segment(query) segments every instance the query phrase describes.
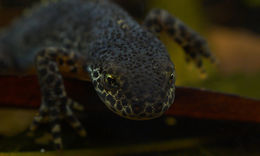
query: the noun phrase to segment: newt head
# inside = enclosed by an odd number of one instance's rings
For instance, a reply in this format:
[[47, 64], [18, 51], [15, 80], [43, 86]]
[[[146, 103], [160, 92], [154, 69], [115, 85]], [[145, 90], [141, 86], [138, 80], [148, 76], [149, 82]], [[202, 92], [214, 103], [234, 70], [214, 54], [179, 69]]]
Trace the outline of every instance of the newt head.
[[152, 39], [146, 44], [143, 43], [143, 38], [129, 43], [123, 42], [112, 45], [106, 49], [96, 53], [98, 56], [98, 61], [88, 67], [88, 70], [96, 91], [101, 99], [111, 111], [125, 118], [137, 120], [143, 120], [152, 119], [161, 116], [170, 107], [174, 100], [175, 94], [175, 73], [174, 66], [170, 59], [166, 50], [160, 41], [156, 39]]

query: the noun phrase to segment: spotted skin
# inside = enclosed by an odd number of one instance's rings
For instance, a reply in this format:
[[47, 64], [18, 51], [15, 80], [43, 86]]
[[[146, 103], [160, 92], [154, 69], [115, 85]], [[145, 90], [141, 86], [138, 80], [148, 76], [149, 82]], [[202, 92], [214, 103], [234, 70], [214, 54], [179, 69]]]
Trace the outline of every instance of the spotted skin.
[[[174, 97], [174, 88], [169, 88], [169, 89], [165, 96], [165, 92], [162, 92], [162, 96], [154, 97], [154, 98], [150, 96], [150, 93], [153, 93], [153, 91], [144, 89], [140, 91], [137, 90], [137, 94], [130, 90], [135, 88], [128, 85], [127, 77], [125, 77], [123, 72], [121, 73], [116, 71], [116, 67], [109, 67], [108, 65], [108, 69], [95, 68], [92, 72], [91, 67], [89, 69], [92, 77], [92, 81], [98, 94], [103, 101], [108, 107], [112, 111], [124, 117], [131, 119], [140, 120], [144, 120], [148, 119], [155, 118], [162, 115], [169, 107], [173, 101]], [[173, 85], [175, 80], [175, 74], [171, 72], [169, 68], [169, 72], [164, 73], [169, 79], [168, 83]], [[141, 84], [137, 81], [133, 82], [129, 82], [137, 85]], [[161, 98], [165, 98], [164, 103], [161, 103]], [[114, 78], [113, 75], [117, 75], [117, 78]], [[156, 94], [161, 92], [156, 91], [155, 90]], [[107, 71], [101, 71], [105, 69]], [[137, 95], [139, 94], [145, 94], [143, 95]], [[106, 75], [101, 74], [102, 72]], [[131, 103], [131, 105], [128, 104]]]
[[83, 110], [83, 107], [76, 102], [71, 99], [67, 97], [62, 77], [59, 71], [59, 66], [68, 66], [69, 72], [73, 73], [77, 72], [81, 62], [79, 58], [75, 53], [67, 51], [63, 49], [53, 48], [47, 48], [40, 51], [37, 55], [35, 60], [36, 68], [41, 88], [42, 96], [42, 102], [39, 113], [35, 118], [29, 130], [35, 130], [36, 128], [46, 116], [48, 116], [51, 124], [51, 131], [53, 138], [53, 142], [56, 148], [58, 149], [62, 148], [62, 141], [60, 133], [61, 133], [60, 122], [60, 118], [65, 118], [73, 128], [77, 131], [80, 136], [86, 136], [86, 133], [82, 125], [74, 115], [71, 109], [72, 108], [79, 110]]
[[60, 120], [65, 119], [77, 132], [81, 136], [85, 136], [86, 132], [74, 114], [72, 109], [83, 110], [82, 106], [67, 96], [63, 82], [62, 75], [91, 81], [99, 97], [111, 111], [125, 118], [137, 120], [146, 120], [160, 117], [163, 113], [169, 109], [174, 100], [175, 94], [175, 68], [163, 43], [158, 39], [154, 33], [166, 30], [186, 51], [189, 56], [195, 60], [201, 60], [202, 55], [209, 58], [210, 54], [208, 49], [204, 49], [204, 40], [188, 28], [181, 22], [166, 12], [161, 10], [154, 10], [149, 14], [145, 20], [144, 25], [140, 25], [126, 13], [123, 9], [109, 1], [95, 0], [57, 0], [36, 7], [15, 23], [2, 34], [0, 34], [0, 67], [0, 72], [10, 70], [24, 72], [32, 68], [36, 69], [41, 89], [42, 97], [42, 102], [37, 116], [35, 117], [30, 129], [35, 130], [42, 121], [47, 120], [50, 124], [53, 142], [57, 149], [62, 148], [61, 129]]
[[202, 72], [205, 72], [203, 68], [202, 67], [202, 58], [204, 57], [209, 59], [213, 62], [215, 62], [215, 58], [210, 51], [208, 46], [207, 43], [204, 38], [199, 35], [194, 31], [188, 27], [181, 21], [175, 17], [165, 10], [157, 9], [153, 9], [155, 10], [150, 11], [145, 20], [144, 24], [148, 29], [154, 33], [159, 33], [163, 31], [167, 31], [165, 32], [174, 39], [176, 43], [177, 43], [183, 48], [185, 53], [186, 53], [186, 60], [189, 61], [194, 61], [199, 68], [200, 68]]

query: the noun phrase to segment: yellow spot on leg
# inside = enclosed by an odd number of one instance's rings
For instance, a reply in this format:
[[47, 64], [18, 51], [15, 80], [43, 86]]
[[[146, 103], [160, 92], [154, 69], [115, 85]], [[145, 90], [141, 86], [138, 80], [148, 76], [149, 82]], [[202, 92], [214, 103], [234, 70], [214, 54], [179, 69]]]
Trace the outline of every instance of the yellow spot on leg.
[[116, 22], [119, 24], [119, 25], [123, 23], [125, 21], [121, 19]]
[[76, 128], [80, 126], [80, 123], [78, 122], [73, 122], [71, 123], [72, 127]]
[[75, 102], [72, 104], [72, 108], [79, 111], [83, 111], [84, 109], [84, 107], [78, 103], [76, 102]]
[[52, 128], [52, 132], [60, 132], [61, 128], [60, 130], [60, 125], [56, 125]]
[[128, 29], [129, 27], [125, 22], [124, 20], [120, 19], [117, 21], [117, 24], [121, 26], [122, 29]]
[[54, 144], [58, 145], [62, 145], [62, 139], [60, 138], [55, 138], [54, 140]]

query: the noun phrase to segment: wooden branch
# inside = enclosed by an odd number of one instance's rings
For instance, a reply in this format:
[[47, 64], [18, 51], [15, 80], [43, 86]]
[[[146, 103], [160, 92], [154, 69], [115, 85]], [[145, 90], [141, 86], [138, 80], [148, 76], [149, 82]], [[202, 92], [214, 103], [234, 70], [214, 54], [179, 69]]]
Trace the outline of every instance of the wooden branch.
[[[209, 91], [200, 89], [181, 87], [176, 87], [176, 97], [175, 101], [173, 105], [166, 113], [166, 115], [181, 116], [186, 117], [207, 119], [224, 120], [229, 120], [251, 122], [255, 122], [260, 123], [260, 101], [258, 100], [250, 99], [238, 96], [214, 92]], [[36, 76], [17, 77], [15, 76], [0, 76], [0, 107], [10, 107], [35, 108], [39, 107], [40, 101], [40, 91]], [[68, 94], [73, 98], [79, 102], [87, 105], [86, 107], [87, 111], [99, 111], [101, 112], [107, 110], [104, 105], [99, 99], [94, 90], [91, 83], [77, 80], [69, 79], [65, 79], [65, 83]]]
[[172, 115], [185, 116], [190, 117], [210, 119], [233, 120], [237, 121], [241, 121], [260, 122], [260, 101], [239, 96], [235, 95], [219, 93], [206, 90], [192, 88], [180, 87], [176, 88], [176, 101], [173, 105], [173, 107], [165, 114]]

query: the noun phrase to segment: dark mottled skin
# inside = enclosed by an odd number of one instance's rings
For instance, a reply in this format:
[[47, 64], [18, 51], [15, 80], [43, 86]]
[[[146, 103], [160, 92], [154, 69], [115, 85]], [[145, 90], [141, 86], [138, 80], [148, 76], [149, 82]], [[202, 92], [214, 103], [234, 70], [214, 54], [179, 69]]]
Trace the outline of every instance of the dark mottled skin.
[[[46, 7], [37, 8], [33, 14], [26, 17], [13, 26], [8, 34], [6, 41], [8, 46], [8, 52], [15, 56], [15, 63], [19, 68], [26, 69], [33, 64], [34, 58], [39, 49], [47, 47], [59, 47], [78, 52], [88, 60], [87, 65], [94, 69], [100, 68], [102, 75], [108, 74], [112, 74], [119, 82], [125, 85], [115, 89], [122, 92], [126, 97], [127, 103], [131, 103], [132, 108], [138, 107], [143, 110], [137, 110], [143, 113], [144, 106], [144, 102], [148, 101], [157, 102], [162, 104], [162, 100], [167, 99], [167, 92], [169, 85], [173, 86], [173, 84], [168, 84], [169, 75], [173, 72], [174, 67], [163, 44], [151, 33], [144, 29], [125, 12], [116, 6], [107, 2], [102, 3], [90, 2], [84, 2], [77, 0], [75, 1], [65, 1], [55, 4], [50, 4]], [[101, 86], [109, 90], [111, 89], [100, 78], [96, 87]], [[161, 110], [154, 110], [158, 112], [161, 114]], [[126, 29], [122, 26], [127, 24]], [[123, 20], [121, 25], [119, 20]], [[105, 101], [106, 97], [101, 99]], [[48, 9], [48, 14], [45, 13]], [[117, 105], [121, 105], [119, 102]]]
[[[187, 53], [194, 53], [197, 55], [204, 52], [196, 52], [197, 48], [190, 43], [198, 40], [196, 35], [180, 22], [175, 28], [175, 18], [164, 12], [154, 11], [148, 16], [143, 26], [140, 25], [118, 6], [107, 1], [60, 0], [62, 1], [36, 7], [24, 17], [17, 21], [0, 36], [0, 67], [2, 74], [7, 70], [15, 70], [24, 71], [34, 66], [34, 60], [38, 73], [39, 81], [41, 86], [43, 101], [40, 110], [40, 115], [35, 117], [35, 120], [31, 129], [35, 129], [44, 117], [50, 116], [52, 125], [52, 133], [54, 137], [54, 143], [61, 149], [60, 127], [57, 116], [61, 114], [68, 118], [72, 126], [84, 137], [85, 132], [71, 111], [69, 107], [79, 107], [77, 103], [67, 97], [63, 84], [61, 75], [58, 67], [65, 65], [69, 66], [71, 74], [76, 74], [80, 71], [88, 74], [97, 92], [101, 99], [108, 107], [112, 111], [126, 118], [139, 120], [155, 118], [161, 116], [170, 106], [173, 103], [175, 94], [175, 72], [174, 67], [164, 46], [154, 33], [165, 30], [173, 37], [175, 41], [182, 39], [179, 44], [183, 46], [195, 47], [195, 51], [188, 50]], [[176, 36], [174, 31], [179, 32], [184, 31]], [[187, 35], [192, 37], [189, 42]], [[155, 31], [153, 26], [159, 26]]]

